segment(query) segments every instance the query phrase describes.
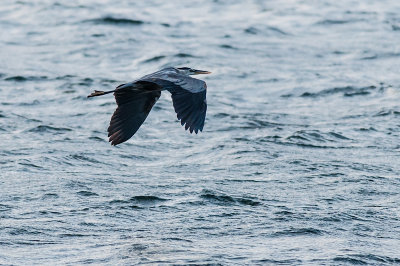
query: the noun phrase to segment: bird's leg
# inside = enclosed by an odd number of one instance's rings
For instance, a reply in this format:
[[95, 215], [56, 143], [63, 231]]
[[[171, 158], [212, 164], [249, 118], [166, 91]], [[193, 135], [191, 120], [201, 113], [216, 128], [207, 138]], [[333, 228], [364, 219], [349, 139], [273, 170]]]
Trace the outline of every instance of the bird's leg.
[[88, 98], [91, 97], [99, 96], [114, 92], [116, 90], [108, 91], [99, 91], [95, 90], [94, 92], [87, 96]]

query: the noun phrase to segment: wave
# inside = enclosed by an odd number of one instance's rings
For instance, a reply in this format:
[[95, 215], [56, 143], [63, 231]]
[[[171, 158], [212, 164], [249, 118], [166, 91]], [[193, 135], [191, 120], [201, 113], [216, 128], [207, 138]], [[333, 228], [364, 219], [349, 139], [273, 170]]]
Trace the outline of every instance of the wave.
[[200, 196], [202, 198], [208, 200], [208, 201], [216, 204], [225, 205], [241, 204], [242, 205], [256, 206], [261, 204], [261, 202], [257, 201], [244, 197], [234, 197], [220, 193], [214, 191], [208, 190], [203, 190]]
[[386, 53], [373, 53], [375, 54], [365, 56], [360, 58], [362, 60], [368, 60], [383, 59], [392, 58], [396, 58], [400, 56], [400, 53], [392, 52], [388, 52]]
[[6, 81], [22, 82], [31, 81], [35, 81], [46, 80], [49, 78], [46, 76], [24, 76], [18, 75], [16, 76], [11, 76], [4, 79]]
[[400, 258], [394, 258], [386, 256], [382, 256], [371, 254], [350, 254], [352, 255], [347, 255], [337, 256], [332, 260], [335, 262], [340, 262], [352, 264], [363, 264], [365, 265], [370, 264], [374, 264], [378, 263], [381, 264], [392, 263], [396, 263], [396, 264], [400, 263]]
[[278, 34], [279, 35], [288, 35], [288, 33], [278, 28], [273, 26], [269, 26], [265, 27], [262, 29], [260, 29], [254, 26], [247, 27], [249, 28], [244, 29], [244, 32], [248, 34], [255, 35], [259, 34], [268, 35]]
[[334, 132], [331, 131], [326, 133], [321, 132], [318, 130], [300, 130], [291, 135], [286, 138], [288, 140], [301, 141], [305, 141], [314, 142], [312, 141], [321, 142], [335, 142], [339, 140], [349, 140], [351, 139], [341, 134]]
[[104, 17], [92, 19], [82, 21], [84, 22], [88, 22], [96, 24], [100, 24], [117, 25], [141, 25], [145, 23], [144, 21], [140, 20], [131, 19], [123, 18], [118, 18], [110, 16], [106, 16]]
[[272, 235], [277, 237], [284, 236], [289, 236], [308, 235], [320, 235], [324, 234], [324, 231], [314, 228], [293, 228], [285, 230], [279, 231], [278, 231], [272, 234]]
[[180, 58], [189, 58], [190, 57], [191, 58], [196, 56], [190, 55], [192, 54], [182, 53], [177, 53], [179, 54], [175, 54], [174, 56]]
[[365, 19], [325, 19], [317, 22], [316, 25], [341, 25], [345, 24], [358, 22], [363, 21], [365, 21]]
[[168, 201], [168, 199], [150, 195], [137, 195], [139, 196], [134, 196], [128, 199], [115, 199], [110, 201], [109, 204], [117, 206], [117, 208], [122, 209], [141, 209], [145, 207], [154, 206], [155, 206], [166, 201]]
[[144, 203], [148, 203], [163, 202], [168, 200], [166, 199], [155, 196], [147, 195], [149, 196], [135, 196], [131, 198], [130, 199], [131, 202]]
[[28, 132], [39, 133], [60, 133], [72, 131], [73, 130], [68, 128], [54, 127], [46, 125], [40, 125], [38, 126], [28, 130]]
[[90, 191], [89, 191], [84, 190], [80, 191], [76, 193], [77, 195], [86, 197], [99, 196], [98, 194]]
[[86, 155], [80, 154], [74, 154], [66, 156], [66, 158], [67, 162], [63, 162], [68, 164], [69, 162], [67, 161], [71, 161], [71, 159], [75, 161], [82, 162], [89, 162], [94, 164], [98, 164], [102, 163], [100, 164], [104, 165], [108, 163], [98, 161], [98, 160], [91, 158], [87, 157]]
[[395, 31], [400, 31], [400, 25], [397, 25], [393, 24], [392, 26], [392, 30]]
[[161, 56], [155, 56], [151, 58], [147, 59], [143, 61], [142, 62], [142, 63], [146, 63], [157, 62], [167, 57], [163, 55], [159, 55]]
[[218, 47], [220, 47], [226, 49], [230, 49], [237, 50], [238, 48], [232, 46], [232, 45], [227, 44], [223, 44]]
[[390, 110], [384, 109], [380, 111], [373, 115], [373, 116], [377, 117], [382, 116], [387, 116], [391, 115], [395, 116], [400, 115], [400, 111], [389, 109]]
[[306, 92], [299, 96], [304, 97], [309, 97], [313, 98], [318, 97], [327, 96], [341, 93], [343, 96], [348, 97], [363, 95], [367, 95], [377, 88], [376, 86], [370, 85], [372, 86], [360, 87], [348, 86], [342, 87], [338, 87], [327, 89], [314, 93], [310, 92]]

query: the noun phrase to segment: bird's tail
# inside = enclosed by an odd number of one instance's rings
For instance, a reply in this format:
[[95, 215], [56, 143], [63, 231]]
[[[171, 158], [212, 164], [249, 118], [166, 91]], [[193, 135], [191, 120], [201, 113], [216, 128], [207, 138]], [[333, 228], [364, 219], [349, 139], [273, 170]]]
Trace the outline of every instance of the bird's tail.
[[99, 91], [95, 90], [94, 92], [87, 96], [88, 98], [92, 97], [99, 96], [111, 93], [115, 91], [116, 90], [108, 91]]

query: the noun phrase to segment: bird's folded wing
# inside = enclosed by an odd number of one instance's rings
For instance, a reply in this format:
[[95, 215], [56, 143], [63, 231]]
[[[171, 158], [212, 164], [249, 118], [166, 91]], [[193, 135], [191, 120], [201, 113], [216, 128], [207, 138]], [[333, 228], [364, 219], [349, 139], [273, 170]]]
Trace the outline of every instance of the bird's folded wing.
[[111, 119], [108, 131], [109, 140], [113, 146], [126, 141], [134, 135], [145, 120], [153, 106], [161, 95], [161, 91], [143, 91], [124, 89], [117, 89], [114, 94], [118, 105]]

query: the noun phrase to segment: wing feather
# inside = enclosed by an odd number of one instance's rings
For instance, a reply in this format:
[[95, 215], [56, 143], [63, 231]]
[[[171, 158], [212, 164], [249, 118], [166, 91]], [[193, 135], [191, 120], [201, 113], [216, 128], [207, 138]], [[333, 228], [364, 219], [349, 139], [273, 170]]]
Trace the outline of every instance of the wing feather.
[[206, 99], [206, 90], [198, 93], [193, 93], [186, 91], [185, 92], [179, 91], [179, 93], [173, 90], [171, 91], [174, 108], [177, 114], [177, 118], [181, 120], [181, 124], [185, 125], [185, 129], [190, 131], [192, 134], [193, 130], [196, 133], [203, 130], [206, 113], [207, 108]]
[[137, 131], [144, 122], [153, 106], [161, 95], [161, 91], [146, 91], [119, 87], [121, 89], [116, 90], [114, 94], [118, 106], [111, 119], [108, 131], [109, 140], [112, 145], [117, 145], [131, 138]]
[[168, 90], [171, 94], [175, 111], [177, 113], [177, 117], [181, 122], [182, 126], [185, 125], [185, 129], [191, 132], [195, 131], [196, 133], [203, 130], [207, 107], [206, 98], [206, 91], [207, 87], [204, 81], [192, 78], [182, 74], [176, 73], [172, 67], [170, 71], [162, 71], [146, 76], [138, 81], [155, 83], [164, 90]]

